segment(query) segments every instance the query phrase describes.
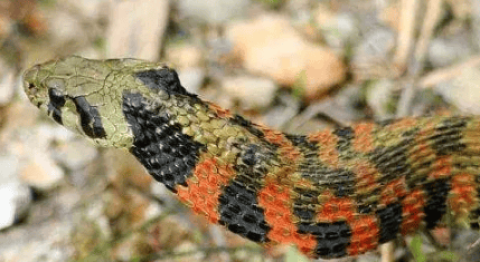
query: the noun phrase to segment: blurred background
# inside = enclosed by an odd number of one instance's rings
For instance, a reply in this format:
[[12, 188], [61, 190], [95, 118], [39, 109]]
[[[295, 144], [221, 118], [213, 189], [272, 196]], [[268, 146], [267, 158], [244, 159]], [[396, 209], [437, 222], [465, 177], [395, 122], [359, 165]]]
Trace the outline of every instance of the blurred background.
[[[358, 120], [381, 120], [394, 117], [429, 115], [480, 114], [480, 0], [136, 0], [0, 0], [0, 261], [309, 261], [291, 247], [264, 249], [195, 216], [184, 207], [159, 183], [155, 183], [129, 154], [120, 150], [99, 150], [39, 113], [27, 100], [21, 85], [21, 71], [37, 63], [74, 54], [96, 59], [130, 57], [162, 62], [178, 70], [182, 84], [190, 91], [259, 123], [288, 132], [304, 134], [332, 125], [347, 125]], [[480, 261], [479, 233], [439, 228], [431, 233], [435, 245], [422, 234], [395, 241], [395, 248], [341, 261]]]

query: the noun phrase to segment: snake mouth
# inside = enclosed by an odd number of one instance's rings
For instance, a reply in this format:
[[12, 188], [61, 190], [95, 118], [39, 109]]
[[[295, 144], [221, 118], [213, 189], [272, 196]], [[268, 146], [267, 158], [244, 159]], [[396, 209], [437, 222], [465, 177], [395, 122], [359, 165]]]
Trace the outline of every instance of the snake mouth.
[[24, 72], [23, 77], [23, 84], [24, 90], [27, 95], [27, 96], [31, 102], [39, 108], [44, 104], [44, 102], [42, 98], [42, 97], [46, 97], [40, 93], [42, 89], [38, 86], [38, 74], [40, 69], [40, 65], [36, 65]]

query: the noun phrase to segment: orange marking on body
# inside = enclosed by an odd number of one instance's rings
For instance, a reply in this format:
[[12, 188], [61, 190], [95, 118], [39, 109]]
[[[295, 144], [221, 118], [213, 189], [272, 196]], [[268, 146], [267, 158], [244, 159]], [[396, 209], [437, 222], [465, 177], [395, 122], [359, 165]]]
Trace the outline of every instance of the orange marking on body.
[[392, 204], [398, 202], [399, 198], [403, 197], [407, 194], [405, 182], [405, 176], [390, 182], [382, 188], [380, 195], [381, 195], [380, 202], [380, 204], [384, 204], [387, 205]]
[[346, 221], [350, 226], [352, 234], [349, 247], [347, 249], [348, 255], [353, 255], [360, 254], [377, 247], [378, 243], [379, 229], [375, 215], [359, 215], [356, 211], [356, 206], [352, 199], [347, 197], [343, 198], [336, 197], [331, 192], [326, 191], [318, 198], [322, 199], [321, 207], [317, 214], [317, 220], [321, 223], [331, 223], [341, 221]]
[[477, 192], [475, 186], [475, 176], [471, 174], [466, 173], [462, 173], [453, 176], [452, 179], [451, 190], [449, 198], [449, 204], [452, 210], [458, 215], [462, 218], [467, 215], [468, 215], [469, 211], [473, 209], [476, 205], [476, 196]]
[[355, 219], [349, 223], [352, 233], [350, 244], [347, 251], [350, 256], [361, 254], [374, 249], [378, 246], [379, 226], [378, 228], [377, 218], [373, 215], [358, 215], [356, 219]]
[[319, 158], [322, 162], [330, 167], [337, 168], [339, 164], [339, 153], [337, 149], [338, 137], [332, 133], [332, 131], [328, 129], [322, 131], [311, 134], [308, 137], [309, 141], [317, 143], [319, 147], [318, 154]]
[[217, 114], [217, 116], [221, 118], [228, 117], [232, 117], [230, 110], [223, 108], [213, 103], [209, 102], [208, 105], [209, 109], [213, 111]]
[[386, 126], [387, 130], [394, 131], [401, 129], [401, 130], [410, 128], [418, 126], [417, 125], [418, 121], [414, 118], [404, 118], [396, 120], [394, 122]]
[[418, 159], [426, 156], [435, 154], [433, 150], [429, 145], [428, 143], [430, 142], [428, 138], [434, 135], [434, 127], [435, 127], [434, 123], [428, 122], [429, 123], [425, 123], [417, 133], [415, 137], [415, 151], [411, 152], [413, 154], [410, 158]]
[[181, 186], [177, 186], [177, 194], [180, 200], [188, 205], [196, 213], [206, 215], [211, 223], [217, 223], [219, 218], [217, 207], [219, 206], [219, 197], [222, 192], [222, 187], [227, 184], [230, 179], [235, 175], [235, 172], [231, 166], [225, 165], [218, 165], [215, 158], [208, 158], [196, 165], [193, 175], [186, 180], [187, 187]]
[[405, 195], [407, 196], [402, 200], [402, 213], [403, 217], [402, 218], [401, 231], [402, 235], [404, 235], [415, 232], [419, 228], [422, 221], [425, 216], [424, 210], [425, 202], [425, 198], [424, 193], [421, 189], [417, 189]]
[[352, 171], [356, 174], [357, 178], [356, 187], [356, 192], [359, 194], [367, 194], [374, 191], [374, 189], [379, 185], [376, 181], [376, 176], [378, 175], [378, 171], [372, 163], [365, 160], [358, 160], [352, 168]]
[[335, 196], [328, 190], [327, 190], [318, 197], [323, 200], [319, 203], [321, 207], [317, 214], [317, 218], [319, 222], [323, 222], [330, 223], [340, 221], [352, 221], [355, 215], [355, 210], [356, 206], [352, 199], [347, 197], [340, 198]]
[[452, 166], [452, 156], [443, 156], [437, 158], [432, 165], [432, 169], [433, 171], [428, 174], [428, 178], [431, 179], [437, 179], [446, 178], [451, 176]]
[[359, 124], [354, 126], [354, 139], [352, 140], [352, 144], [355, 151], [362, 153], [367, 153], [372, 151], [375, 149], [374, 142], [374, 134], [372, 133], [375, 127], [376, 126], [372, 123], [361, 123]]
[[413, 161], [418, 161], [425, 158], [426, 157], [431, 156], [435, 154], [431, 147], [424, 141], [417, 141], [415, 146], [414, 147], [414, 151], [412, 151], [410, 156], [408, 157]]
[[283, 133], [276, 130], [271, 129], [264, 126], [258, 126], [260, 130], [264, 133], [265, 137], [264, 138], [269, 142], [276, 145], [284, 145], [289, 141], [286, 141], [286, 139]]
[[283, 133], [263, 126], [261, 126], [260, 129], [264, 134], [264, 138], [269, 142], [275, 145], [279, 146], [279, 150], [280, 156], [293, 163], [297, 162], [302, 153], [293, 145], [290, 140], [287, 139]]
[[289, 189], [280, 185], [273, 179], [267, 179], [265, 182], [265, 186], [258, 193], [258, 204], [263, 207], [265, 211], [265, 220], [271, 228], [267, 236], [271, 241], [279, 243], [290, 244], [295, 244], [302, 253], [312, 256], [318, 242], [312, 234], [301, 234], [297, 232], [297, 228], [292, 219], [294, 215], [291, 210], [292, 205], [292, 201]]

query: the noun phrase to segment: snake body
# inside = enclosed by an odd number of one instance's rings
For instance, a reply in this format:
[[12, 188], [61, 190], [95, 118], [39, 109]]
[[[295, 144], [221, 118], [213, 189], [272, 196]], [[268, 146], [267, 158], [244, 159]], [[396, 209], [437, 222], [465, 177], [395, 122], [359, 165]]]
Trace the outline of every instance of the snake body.
[[364, 122], [350, 126], [322, 130], [305, 136], [286, 134], [252, 122], [186, 91], [181, 84], [175, 71], [159, 64], [133, 59], [90, 60], [79, 57], [68, 57], [35, 66], [24, 73], [24, 88], [31, 102], [60, 124], [89, 139], [99, 146], [128, 149], [157, 181], [161, 182], [196, 213], [205, 215], [210, 222], [220, 224], [237, 234], [264, 245], [291, 244], [310, 257], [333, 258], [358, 255], [374, 249], [380, 244], [424, 228], [431, 229], [441, 224], [444, 218], [451, 215], [457, 221], [478, 230], [480, 221], [480, 117], [443, 117], [407, 118], [376, 123]]

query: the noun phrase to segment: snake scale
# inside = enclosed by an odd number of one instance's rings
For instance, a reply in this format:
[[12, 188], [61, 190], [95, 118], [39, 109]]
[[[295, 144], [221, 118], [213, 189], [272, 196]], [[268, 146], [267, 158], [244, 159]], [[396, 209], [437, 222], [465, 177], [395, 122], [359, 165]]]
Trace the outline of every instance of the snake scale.
[[326, 129], [305, 136], [287, 134], [259, 125], [188, 92], [181, 84], [175, 71], [160, 64], [134, 59], [91, 60], [73, 56], [36, 65], [24, 73], [24, 88], [31, 102], [60, 124], [93, 141], [96, 145], [128, 149], [157, 181], [161, 182], [196, 213], [205, 215], [210, 222], [220, 224], [237, 234], [264, 245], [292, 244], [311, 258], [336, 258], [361, 254], [374, 249], [380, 244], [421, 229], [431, 229], [442, 224], [447, 216], [476, 230], [480, 223], [480, 117], [448, 117], [442, 116], [402, 119], [379, 122], [362, 122], [351, 126]]

